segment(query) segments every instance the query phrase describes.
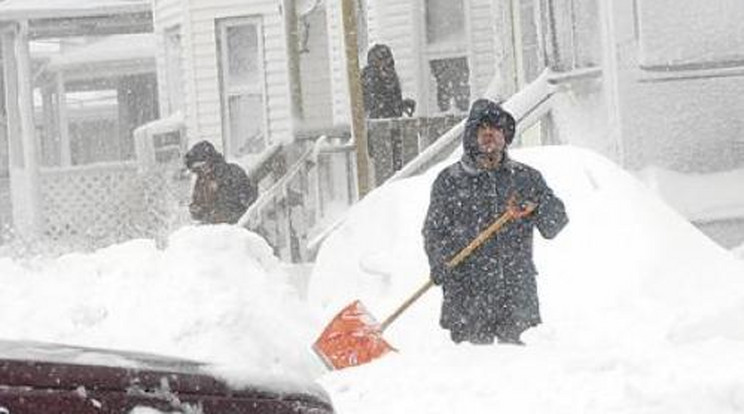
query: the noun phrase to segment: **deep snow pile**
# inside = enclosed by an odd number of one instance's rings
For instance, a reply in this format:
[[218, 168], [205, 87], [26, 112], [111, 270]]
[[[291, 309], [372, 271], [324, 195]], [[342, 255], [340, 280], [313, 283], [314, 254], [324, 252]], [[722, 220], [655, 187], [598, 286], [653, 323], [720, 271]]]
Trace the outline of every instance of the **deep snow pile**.
[[[524, 334], [528, 347], [453, 345], [437, 324], [441, 297], [440, 289], [432, 290], [389, 329], [384, 336], [401, 351], [366, 366], [332, 373], [322, 378], [340, 412], [432, 413], [465, 412], [572, 412], [622, 413], [739, 412], [744, 408], [744, 308], [744, 263], [711, 241], [632, 176], [593, 152], [567, 147], [514, 150], [513, 156], [542, 170], [548, 182], [565, 201], [572, 222], [556, 240], [546, 242], [536, 235], [536, 263], [544, 324]], [[323, 246], [311, 280], [310, 298], [322, 305], [326, 319], [353, 298], [360, 298], [380, 320], [426, 279], [428, 271], [420, 234], [430, 185], [438, 171], [437, 167], [425, 175], [390, 185], [374, 192], [353, 209], [348, 220]]]
[[41, 340], [110, 348], [155, 352], [213, 362], [217, 372], [236, 382], [317, 378], [328, 389], [339, 413], [564, 412], [628, 413], [743, 412], [744, 401], [744, 263], [708, 239], [629, 174], [594, 153], [569, 147], [514, 150], [513, 156], [539, 168], [566, 203], [572, 222], [557, 239], [547, 242], [536, 236], [536, 258], [544, 324], [524, 334], [528, 347], [453, 345], [437, 324], [440, 289], [431, 290], [384, 334], [401, 351], [365, 366], [337, 372], [324, 372], [308, 347], [339, 308], [358, 297], [381, 319], [428, 278], [420, 232], [431, 183], [438, 170], [380, 188], [352, 209], [348, 220], [323, 244], [312, 278], [307, 302], [301, 298], [294, 279], [258, 235], [229, 226], [203, 226], [182, 228], [171, 236], [165, 249], [158, 249], [152, 240], [135, 240], [89, 254], [72, 254], [50, 261], [0, 259], [0, 338]]
[[310, 328], [313, 312], [300, 298], [287, 273], [264, 240], [252, 233], [232, 226], [185, 227], [172, 235], [166, 249], [158, 250], [153, 240], [136, 240], [100, 250], [92, 254], [71, 254], [52, 261], [29, 261], [24, 264], [0, 258], [0, 283], [3, 287], [0, 299], [0, 337], [7, 339], [28, 339], [98, 347], [152, 352], [189, 358], [215, 363], [219, 371], [234, 376], [236, 381], [279, 376], [301, 379], [315, 378], [319, 368], [307, 345], [316, 333]]
[[744, 178], [744, 169], [739, 169], [721, 172], [702, 174], [681, 173], [655, 166], [650, 166], [639, 172], [638, 177], [657, 193], [669, 204], [689, 220], [702, 222], [739, 217], [744, 217], [744, 191], [740, 191]]

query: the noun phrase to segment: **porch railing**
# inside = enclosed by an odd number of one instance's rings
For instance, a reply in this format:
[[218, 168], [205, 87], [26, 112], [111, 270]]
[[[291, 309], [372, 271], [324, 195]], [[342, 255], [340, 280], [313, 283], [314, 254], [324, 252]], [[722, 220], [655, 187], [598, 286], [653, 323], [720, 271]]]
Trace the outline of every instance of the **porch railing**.
[[439, 137], [463, 119], [467, 114], [448, 114], [437, 116], [416, 118], [374, 119], [367, 121], [368, 145], [368, 151], [371, 162], [370, 176], [374, 178], [374, 187], [379, 186], [416, 157], [425, 149], [438, 140]]
[[[546, 68], [538, 78], [504, 102], [504, 106], [514, 115], [517, 122], [517, 137], [533, 126], [550, 115], [555, 95], [562, 90], [567, 74], [558, 74]], [[448, 158], [461, 144], [461, 137], [464, 130], [465, 119], [457, 123], [444, 133], [399, 170], [386, 179], [386, 183], [421, 174], [436, 164]], [[308, 241], [307, 248], [308, 255], [314, 256], [325, 238], [346, 220], [346, 216], [342, 215], [337, 218], [335, 222], [327, 226], [312, 239]], [[491, 89], [485, 93], [484, 97], [497, 100], [497, 91]], [[598, 76], [597, 71], [590, 73], [575, 74], [581, 77]], [[548, 128], [544, 130], [549, 134], [552, 131]], [[546, 141], [551, 141], [551, 137], [547, 137]]]
[[331, 221], [357, 200], [355, 180], [355, 163], [353, 158], [354, 148], [347, 139], [322, 136], [304, 151], [283, 177], [260, 194], [258, 200], [250, 207], [237, 224], [243, 226], [263, 236], [274, 248], [277, 255], [285, 261], [302, 262], [310, 259], [307, 249], [307, 241], [313, 237], [312, 233], [315, 229], [324, 227], [323, 223]]

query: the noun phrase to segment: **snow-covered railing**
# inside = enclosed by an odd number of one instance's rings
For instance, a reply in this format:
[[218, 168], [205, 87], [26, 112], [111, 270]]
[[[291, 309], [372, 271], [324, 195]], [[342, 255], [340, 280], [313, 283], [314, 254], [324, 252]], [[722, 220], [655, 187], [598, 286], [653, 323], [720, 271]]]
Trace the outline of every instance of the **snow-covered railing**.
[[143, 171], [135, 161], [97, 163], [79, 166], [42, 168], [40, 174], [43, 225], [42, 236], [48, 240], [82, 248], [97, 248], [132, 238], [164, 236], [172, 228], [177, 226], [179, 206], [184, 202], [188, 187], [188, 180], [175, 180], [169, 170], [152, 168]]
[[[312, 146], [304, 151], [283, 177], [261, 193], [256, 201], [239, 220], [238, 225], [248, 228], [264, 236], [274, 248], [277, 255], [284, 260], [295, 262], [307, 261], [308, 257], [306, 247], [310, 233], [318, 224], [331, 220], [335, 212], [339, 210], [343, 211], [356, 200], [356, 188], [354, 184], [355, 168], [352, 155], [354, 151], [354, 146], [337, 138], [322, 136], [314, 142]], [[337, 178], [339, 174], [333, 170], [345, 171], [345, 179], [339, 183]]]
[[[554, 73], [546, 68], [537, 79], [505, 101], [504, 105], [513, 115], [517, 121], [517, 135], [533, 125], [550, 110], [550, 100], [558, 88], [550, 81]], [[461, 145], [461, 136], [464, 130], [465, 120], [463, 120], [448, 131], [422, 152], [413, 160], [391, 177], [388, 181], [393, 181], [422, 173], [435, 164], [447, 158], [455, 149]], [[484, 97], [495, 100], [499, 99], [495, 91], [487, 91]]]
[[[594, 77], [601, 73], [595, 69], [580, 72], [556, 73], [549, 69], [545, 69], [535, 80], [506, 100], [503, 105], [514, 115], [517, 122], [517, 136], [534, 125], [550, 112], [554, 95], [561, 90], [563, 84], [574, 77]], [[466, 121], [463, 120], [450, 129], [415, 158], [389, 178], [386, 183], [420, 174], [449, 157], [461, 144], [461, 138]], [[343, 215], [308, 242], [307, 247], [308, 252], [314, 255], [322, 242], [329, 234], [345, 221], [346, 217]], [[495, 90], [489, 89], [483, 97], [499, 101], [498, 95]]]

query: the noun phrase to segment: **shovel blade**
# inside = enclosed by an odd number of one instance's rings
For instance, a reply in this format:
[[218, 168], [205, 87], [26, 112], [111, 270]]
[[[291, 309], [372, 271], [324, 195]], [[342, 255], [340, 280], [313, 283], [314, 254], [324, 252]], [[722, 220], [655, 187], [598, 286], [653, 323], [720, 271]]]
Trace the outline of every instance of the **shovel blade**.
[[395, 349], [383, 339], [379, 324], [358, 299], [340, 311], [328, 325], [313, 345], [313, 349], [329, 369], [336, 370], [367, 363]]

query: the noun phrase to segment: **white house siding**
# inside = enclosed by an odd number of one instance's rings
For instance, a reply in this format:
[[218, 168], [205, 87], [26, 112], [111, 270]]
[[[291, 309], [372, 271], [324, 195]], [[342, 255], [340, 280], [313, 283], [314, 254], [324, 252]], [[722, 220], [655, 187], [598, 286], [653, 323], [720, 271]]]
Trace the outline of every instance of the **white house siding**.
[[[158, 53], [156, 53], [157, 76], [158, 82], [158, 93], [160, 97], [160, 110], [161, 116], [169, 112], [167, 96], [169, 89], [169, 80], [167, 74], [167, 63], [165, 57], [165, 36], [168, 29], [181, 26], [181, 33], [183, 37], [183, 22], [184, 0], [153, 0], [153, 10], [154, 30], [156, 37], [156, 46]], [[188, 106], [189, 99], [184, 99]], [[187, 90], [184, 84], [183, 90]]]
[[[404, 96], [416, 99], [421, 110], [425, 110], [424, 89], [428, 84], [428, 79], [422, 79], [424, 66], [423, 46], [424, 4], [422, 0], [376, 0], [368, 3], [369, 44], [384, 43], [391, 47], [396, 61], [396, 68], [399, 75]], [[494, 75], [496, 67], [496, 28], [494, 24], [494, 11], [491, 0], [466, 0], [468, 31], [468, 52], [471, 75], [471, 97], [478, 97], [486, 90]]]
[[496, 72], [496, 41], [495, 43], [496, 29], [494, 26], [494, 11], [491, 6], [491, 0], [470, 0], [470, 46], [471, 96], [474, 98], [482, 95], [488, 86]]
[[326, 19], [326, 10], [322, 7], [317, 7], [317, 9], [304, 18], [308, 26], [306, 50], [301, 52], [300, 59], [303, 111], [303, 127], [307, 129], [323, 129], [331, 126], [333, 113], [332, 109], [331, 86], [331, 78], [328, 66], [329, 56], [327, 24]]
[[325, 1], [327, 17], [327, 27], [329, 38], [328, 51], [329, 49], [329, 67], [331, 82], [332, 106], [332, 111], [333, 123], [337, 125], [346, 125], [350, 124], [348, 82], [344, 44], [343, 29], [341, 15], [341, 1]]
[[[640, 168], [650, 164], [680, 170], [701, 171], [708, 168], [727, 169], [744, 164], [744, 147], [741, 136], [744, 126], [744, 99], [744, 76], [693, 77], [687, 79], [661, 80], [675, 74], [642, 70], [639, 66], [645, 62], [657, 62], [668, 58], [666, 49], [658, 51], [652, 47], [640, 47], [636, 27], [642, 28], [654, 23], [660, 23], [662, 27], [654, 29], [664, 31], [666, 36], [674, 37], [676, 30], [688, 30], [671, 23], [647, 21], [646, 7], [675, 7], [667, 2], [640, 2], [636, 11], [632, 0], [612, 2], [612, 17], [614, 24], [613, 40], [617, 49], [617, 67], [619, 87], [618, 103], [622, 133], [625, 164], [631, 168]], [[678, 54], [688, 60], [707, 58], [699, 54], [695, 44], [689, 49], [679, 49]], [[744, 6], [739, 5], [736, 11], [716, 9], [718, 21], [727, 21], [732, 13], [744, 12]], [[719, 70], [697, 71], [691, 70], [686, 75], [726, 74]], [[709, 3], [702, 0], [694, 0], [694, 6], [704, 9]], [[718, 32], [713, 32], [708, 40], [717, 41]], [[690, 33], [679, 33], [684, 37]], [[735, 3], [727, 2], [732, 8]]]
[[516, 90], [516, 84], [514, 50], [511, 6], [507, 1], [499, 0], [490, 0], [491, 16], [490, 14], [493, 40], [493, 63], [494, 77], [491, 81], [491, 86], [496, 93], [501, 97], [506, 98], [512, 95]]
[[190, 119], [189, 124], [191, 141], [206, 139], [212, 140], [216, 145], [222, 145], [222, 131], [221, 108], [216, 36], [215, 30], [217, 19], [248, 17], [260, 18], [262, 24], [268, 135], [270, 143], [291, 141], [292, 133], [291, 104], [290, 95], [284, 22], [279, 2], [266, 0], [247, 2], [239, 0], [214, 0], [207, 2], [196, 0], [189, 0], [187, 32], [185, 33], [184, 48], [192, 53], [187, 60], [189, 68], [185, 70], [185, 76], [193, 86], [195, 95], [193, 111], [189, 111]]
[[420, 69], [419, 36], [420, 18], [415, 0], [404, 1], [400, 0], [373, 0], [368, 3], [369, 25], [369, 46], [377, 43], [386, 44], [391, 48], [396, 64], [396, 70], [400, 80], [403, 96], [413, 98], [419, 101], [419, 77]]

